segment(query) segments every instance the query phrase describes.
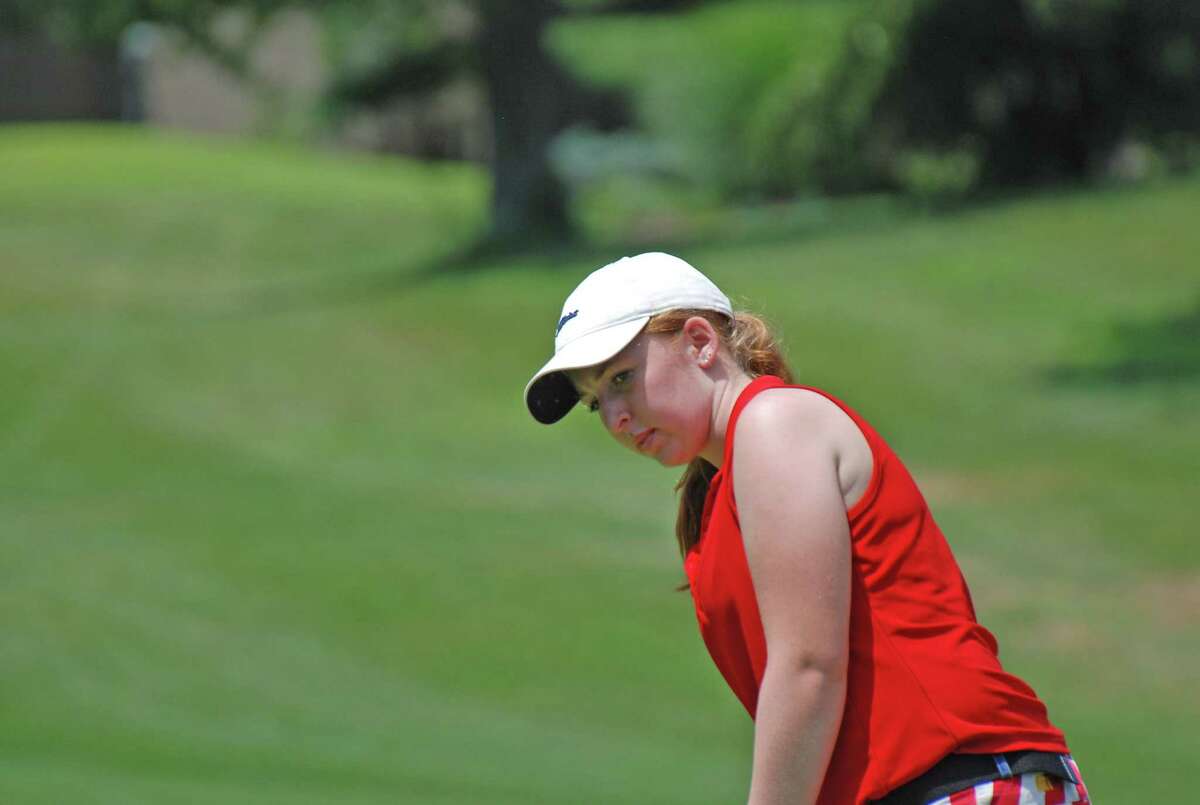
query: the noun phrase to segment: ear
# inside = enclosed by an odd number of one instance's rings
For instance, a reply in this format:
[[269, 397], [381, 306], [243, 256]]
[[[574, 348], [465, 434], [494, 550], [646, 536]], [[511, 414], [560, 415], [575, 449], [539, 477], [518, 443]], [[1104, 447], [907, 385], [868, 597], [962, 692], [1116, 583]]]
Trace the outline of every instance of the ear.
[[710, 368], [716, 361], [720, 342], [720, 338], [712, 324], [702, 316], [692, 316], [684, 322], [681, 332], [682, 346], [686, 357], [704, 369]]

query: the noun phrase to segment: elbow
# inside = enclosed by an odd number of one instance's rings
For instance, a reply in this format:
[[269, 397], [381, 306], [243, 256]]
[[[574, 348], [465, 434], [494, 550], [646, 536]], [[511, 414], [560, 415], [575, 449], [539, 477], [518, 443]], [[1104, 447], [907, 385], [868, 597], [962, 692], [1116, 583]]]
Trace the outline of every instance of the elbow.
[[848, 670], [848, 651], [833, 649], [823, 651], [810, 649], [781, 652], [773, 656], [769, 652], [766, 672], [784, 674], [810, 681], [823, 687], [832, 688], [844, 687]]

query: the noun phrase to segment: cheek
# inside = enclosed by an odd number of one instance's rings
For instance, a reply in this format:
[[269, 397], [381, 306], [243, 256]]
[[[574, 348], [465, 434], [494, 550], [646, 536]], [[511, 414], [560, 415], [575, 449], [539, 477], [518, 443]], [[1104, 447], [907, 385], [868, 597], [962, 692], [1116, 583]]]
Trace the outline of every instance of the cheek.
[[674, 427], [666, 434], [663, 449], [656, 458], [663, 466], [678, 466], [686, 464], [699, 455], [705, 448], [710, 430], [710, 424], [707, 416], [692, 415], [682, 416], [674, 423]]
[[[702, 448], [709, 434], [711, 411], [702, 390], [686, 372], [676, 372], [656, 378], [647, 377], [645, 402], [648, 425], [660, 428], [670, 436], [673, 450], [683, 453], [696, 453]], [[683, 464], [693, 456], [682, 459]]]
[[686, 417], [688, 397], [686, 387], [680, 384], [678, 374], [669, 367], [662, 367], [648, 371], [637, 401], [645, 416], [651, 420], [645, 424], [663, 428], [677, 428]]

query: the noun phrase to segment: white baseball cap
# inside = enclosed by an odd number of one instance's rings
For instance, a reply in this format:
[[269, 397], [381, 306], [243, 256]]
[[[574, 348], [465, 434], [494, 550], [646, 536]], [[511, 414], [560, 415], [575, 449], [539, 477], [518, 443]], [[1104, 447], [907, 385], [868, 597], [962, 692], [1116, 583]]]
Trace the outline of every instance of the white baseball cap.
[[557, 422], [579, 401], [579, 395], [564, 370], [593, 366], [612, 358], [633, 340], [653, 316], [672, 309], [692, 309], [716, 311], [732, 317], [732, 307], [728, 298], [706, 277], [683, 259], [661, 252], [650, 252], [620, 259], [593, 272], [580, 283], [565, 301], [556, 329], [554, 355], [533, 377], [525, 388], [526, 404], [534, 418], [545, 425]]

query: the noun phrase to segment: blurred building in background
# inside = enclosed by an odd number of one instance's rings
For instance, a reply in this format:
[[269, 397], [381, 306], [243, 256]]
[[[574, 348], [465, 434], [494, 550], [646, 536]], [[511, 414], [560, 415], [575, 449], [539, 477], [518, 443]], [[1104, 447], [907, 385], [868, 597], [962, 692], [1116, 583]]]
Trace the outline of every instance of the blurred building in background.
[[[251, 86], [175, 36], [160, 29], [147, 26], [126, 36], [126, 47], [141, 66], [139, 73], [145, 122], [167, 128], [236, 134], [252, 134], [263, 125], [265, 99]], [[281, 104], [308, 105], [315, 103], [327, 78], [320, 51], [320, 31], [310, 15], [293, 9], [276, 15], [247, 56], [252, 73], [271, 89]], [[229, 15], [217, 25], [237, 26], [237, 15]]]
[[[341, 147], [404, 154], [420, 158], [486, 161], [491, 153], [486, 102], [476, 85], [460, 80], [421, 100], [398, 100], [375, 109], [354, 109], [335, 116], [325, 114], [323, 103], [332, 75], [323, 51], [321, 23], [310, 11], [288, 9], [274, 14], [246, 53], [247, 75], [238, 75], [171, 30], [145, 23], [133, 24], [116, 47], [71, 47], [38, 33], [0, 36], [0, 122], [83, 120], [140, 122], [167, 129], [239, 136], [278, 135], [306, 138], [313, 136]], [[245, 19], [234, 11], [217, 18], [214, 35], [234, 40], [244, 34]]]

